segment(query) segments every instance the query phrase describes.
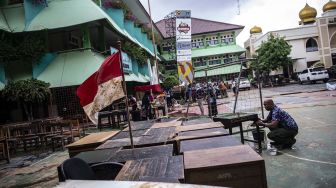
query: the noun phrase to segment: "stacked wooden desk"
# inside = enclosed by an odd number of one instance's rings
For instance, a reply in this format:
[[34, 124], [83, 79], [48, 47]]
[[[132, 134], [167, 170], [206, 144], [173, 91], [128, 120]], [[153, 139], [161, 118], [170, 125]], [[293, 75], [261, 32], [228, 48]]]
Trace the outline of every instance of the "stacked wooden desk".
[[144, 122], [132, 125], [133, 137], [135, 148], [130, 150], [130, 142], [128, 130], [127, 128], [112, 137], [98, 147], [93, 151], [84, 152], [76, 156], [84, 160], [89, 163], [106, 162], [120, 162], [125, 164], [115, 180], [130, 181], [147, 181], [170, 182], [183, 182], [192, 184], [213, 185], [240, 187], [247, 185], [250, 187], [267, 187], [265, 167], [263, 159], [249, 146], [242, 145], [238, 139], [230, 135], [223, 124], [219, 122], [211, 122], [207, 119], [197, 124], [189, 124], [190, 122], [181, 125], [181, 122], [148, 123]]

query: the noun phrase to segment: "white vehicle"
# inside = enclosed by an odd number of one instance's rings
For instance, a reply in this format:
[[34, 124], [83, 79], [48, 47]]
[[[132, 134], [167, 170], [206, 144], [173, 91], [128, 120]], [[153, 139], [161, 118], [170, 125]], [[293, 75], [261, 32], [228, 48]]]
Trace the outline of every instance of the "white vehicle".
[[[246, 89], [250, 90], [251, 86], [250, 81], [246, 78], [242, 78], [241, 76], [240, 80], [239, 89]], [[233, 83], [233, 86], [235, 86], [237, 81], [238, 81], [238, 79], [237, 77]]]
[[304, 70], [298, 75], [299, 79], [299, 83], [302, 84], [303, 82], [307, 82], [314, 83], [321, 80], [325, 83], [329, 80], [329, 75], [327, 70], [323, 67], [318, 67], [314, 68], [309, 68]]

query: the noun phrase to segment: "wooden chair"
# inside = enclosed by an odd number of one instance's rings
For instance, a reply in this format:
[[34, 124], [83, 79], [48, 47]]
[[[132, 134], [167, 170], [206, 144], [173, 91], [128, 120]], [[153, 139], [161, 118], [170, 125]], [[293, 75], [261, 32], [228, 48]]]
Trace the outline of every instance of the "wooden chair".
[[9, 150], [7, 137], [5, 129], [2, 127], [0, 127], [0, 151], [2, 155], [3, 158], [7, 160], [8, 163], [10, 163], [10, 159]]
[[57, 133], [56, 135], [51, 137], [51, 140], [52, 150], [55, 151], [56, 147], [60, 145], [63, 151], [64, 149], [65, 143], [66, 141], [68, 145], [69, 144], [74, 141], [72, 129], [72, 124], [68, 122], [64, 121], [66, 122], [58, 122], [55, 126], [56, 130], [57, 128]]
[[72, 131], [66, 130], [63, 131], [63, 134], [67, 134], [68, 135], [72, 134], [73, 137], [79, 137], [80, 139], [81, 135], [81, 129], [80, 124], [78, 119], [68, 119], [70, 120], [66, 120], [63, 122], [70, 124], [72, 129]]

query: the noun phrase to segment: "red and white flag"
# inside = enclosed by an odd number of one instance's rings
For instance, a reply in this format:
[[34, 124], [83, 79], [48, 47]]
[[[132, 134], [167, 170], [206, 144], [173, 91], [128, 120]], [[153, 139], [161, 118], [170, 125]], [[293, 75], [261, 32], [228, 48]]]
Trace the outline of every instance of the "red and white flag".
[[98, 124], [98, 112], [109, 105], [114, 101], [119, 99], [125, 96], [122, 85], [122, 73], [120, 67], [120, 53], [118, 52], [106, 58], [100, 68], [79, 86], [77, 90], [77, 95], [80, 99], [80, 103], [82, 106], [85, 112], [94, 124]]

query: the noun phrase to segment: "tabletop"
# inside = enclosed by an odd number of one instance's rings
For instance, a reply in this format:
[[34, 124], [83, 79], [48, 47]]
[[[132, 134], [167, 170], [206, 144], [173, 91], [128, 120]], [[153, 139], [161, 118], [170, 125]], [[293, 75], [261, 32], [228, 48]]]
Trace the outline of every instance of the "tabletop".
[[198, 150], [208, 149], [212, 148], [227, 147], [232, 146], [241, 145], [241, 142], [236, 138], [230, 135], [226, 135], [228, 136], [223, 136], [207, 138], [200, 139], [188, 140], [181, 141], [180, 146], [179, 152], [182, 153], [189, 151]]
[[217, 128], [213, 128], [207, 129], [195, 130], [191, 131], [179, 132], [177, 137], [175, 137], [175, 140], [187, 140], [199, 138], [207, 138], [211, 137], [222, 136], [229, 135], [228, 131], [221, 127]]
[[191, 169], [198, 169], [218, 166], [242, 164], [247, 162], [258, 161], [263, 161], [263, 158], [254, 151], [250, 146], [246, 145], [236, 145], [238, 146], [226, 147], [216, 148], [201, 150], [190, 151], [184, 152], [184, 164], [186, 170]]
[[144, 159], [128, 161], [126, 163], [117, 176], [115, 180], [128, 181], [138, 181], [143, 178], [154, 177], [171, 179], [174, 178], [183, 181], [184, 177], [183, 156], [168, 156]]
[[105, 132], [93, 133], [87, 136], [86, 136], [75, 142], [66, 146], [68, 148], [76, 147], [93, 144], [97, 144], [102, 143], [104, 142], [118, 133], [120, 131], [107, 131], [109, 132]]
[[171, 144], [167, 145], [163, 145], [147, 147], [130, 149], [124, 149], [116, 151], [114, 154], [110, 155], [109, 159], [107, 160], [110, 162], [125, 162], [129, 160], [135, 160], [149, 158], [158, 157], [162, 156], [163, 157], [168, 156], [172, 156], [173, 154], [173, 146], [174, 145]]

